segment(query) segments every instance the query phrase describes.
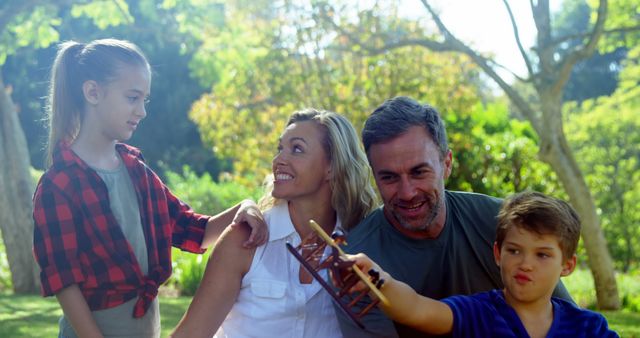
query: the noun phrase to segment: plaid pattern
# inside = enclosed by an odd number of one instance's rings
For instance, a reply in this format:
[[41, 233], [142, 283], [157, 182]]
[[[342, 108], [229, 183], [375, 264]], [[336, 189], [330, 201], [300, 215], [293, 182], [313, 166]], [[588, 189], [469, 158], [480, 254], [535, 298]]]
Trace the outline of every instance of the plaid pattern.
[[205, 252], [200, 247], [209, 217], [195, 213], [184, 203], [174, 196], [158, 177], [145, 163], [139, 150], [124, 144], [117, 144], [116, 149], [122, 158], [134, 185], [140, 209], [140, 214], [147, 246], [149, 266], [148, 275], [143, 275], [131, 247], [127, 241], [110, 208], [107, 188], [101, 178], [65, 144], [61, 143], [56, 149], [53, 164], [41, 178], [34, 195], [34, 209], [33, 216], [35, 223], [33, 252], [40, 267], [41, 291], [43, 296], [50, 296], [73, 284], [78, 284], [91, 310], [107, 309], [118, 305], [138, 296], [133, 317], [141, 317], [157, 294], [158, 288], [171, 274], [171, 246], [198, 253]]

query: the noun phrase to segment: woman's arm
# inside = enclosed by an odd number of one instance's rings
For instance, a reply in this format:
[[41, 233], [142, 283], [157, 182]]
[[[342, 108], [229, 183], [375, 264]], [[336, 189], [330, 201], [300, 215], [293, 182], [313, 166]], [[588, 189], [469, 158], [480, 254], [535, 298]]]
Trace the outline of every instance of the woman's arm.
[[[384, 271], [374, 262], [364, 254], [361, 253], [356, 255], [347, 255], [349, 259], [354, 260], [357, 266], [367, 273], [370, 269], [374, 269], [380, 272], [380, 278], [385, 281], [379, 290], [389, 299], [389, 305], [384, 305], [381, 301], [379, 304], [380, 308], [392, 319], [395, 321], [430, 334], [442, 334], [451, 333], [453, 326], [453, 313], [450, 307], [445, 303], [417, 294], [411, 287], [404, 283], [394, 279], [391, 275]], [[362, 290], [365, 284], [361, 282], [353, 288], [356, 290]], [[370, 293], [372, 297], [376, 296], [372, 293]]]
[[215, 245], [209, 259], [199, 287], [187, 311], [170, 336], [174, 338], [183, 337], [212, 337], [224, 320], [235, 302], [241, 286], [242, 279], [249, 269], [255, 252], [255, 248], [249, 249], [241, 246], [249, 234], [249, 227], [245, 225], [227, 227]]
[[258, 246], [265, 243], [268, 238], [268, 228], [261, 213], [256, 204], [251, 200], [247, 199], [217, 215], [211, 217], [207, 223], [205, 233], [201, 247], [206, 248], [214, 244], [222, 232], [230, 225], [233, 227], [245, 223], [249, 225], [251, 229], [251, 233], [246, 237], [242, 244], [246, 248]]
[[95, 321], [92, 316], [91, 311], [77, 284], [73, 284], [57, 293], [56, 296], [60, 304], [65, 315], [76, 333], [77, 337], [103, 337]]

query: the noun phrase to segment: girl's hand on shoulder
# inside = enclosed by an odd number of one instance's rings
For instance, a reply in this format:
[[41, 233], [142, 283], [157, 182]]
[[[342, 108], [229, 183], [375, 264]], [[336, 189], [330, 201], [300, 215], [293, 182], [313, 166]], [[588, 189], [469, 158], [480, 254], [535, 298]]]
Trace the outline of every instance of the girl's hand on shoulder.
[[237, 226], [243, 223], [248, 224], [251, 229], [251, 232], [248, 239], [242, 244], [246, 248], [252, 248], [263, 244], [267, 242], [269, 233], [268, 228], [263, 215], [254, 201], [248, 199], [241, 202], [241, 204], [235, 216], [231, 226]]

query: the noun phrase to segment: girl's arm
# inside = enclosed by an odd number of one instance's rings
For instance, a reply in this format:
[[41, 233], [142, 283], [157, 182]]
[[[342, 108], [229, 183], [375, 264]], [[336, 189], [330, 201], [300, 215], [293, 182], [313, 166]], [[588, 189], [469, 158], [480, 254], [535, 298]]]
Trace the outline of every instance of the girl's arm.
[[249, 269], [253, 258], [255, 248], [249, 249], [242, 247], [243, 243], [249, 234], [249, 228], [245, 225], [226, 228], [214, 246], [199, 287], [188, 309], [170, 337], [176, 338], [181, 337], [212, 337], [226, 317], [236, 300], [241, 286], [242, 279]]
[[[395, 321], [430, 334], [444, 334], [452, 332], [453, 322], [453, 313], [450, 307], [444, 303], [436, 300], [419, 295], [408, 285], [400, 281], [393, 279], [393, 277], [384, 271], [374, 262], [364, 254], [361, 253], [356, 255], [347, 255], [349, 259], [355, 261], [357, 266], [362, 269], [366, 274], [371, 268], [380, 272], [380, 278], [384, 279], [384, 283], [379, 290], [389, 299], [389, 305], [384, 305], [381, 301], [379, 304], [380, 308], [392, 319]], [[365, 284], [361, 282], [353, 288], [356, 290], [362, 290]]]
[[60, 304], [65, 315], [76, 333], [78, 337], [103, 337], [94, 319], [93, 318], [89, 307], [77, 284], [73, 284], [57, 293], [56, 296]]
[[237, 226], [243, 223], [247, 223], [251, 228], [251, 233], [243, 241], [242, 245], [246, 248], [251, 248], [265, 243], [268, 238], [268, 229], [263, 216], [256, 204], [252, 200], [246, 199], [238, 204], [210, 218], [207, 224], [201, 247], [206, 249], [215, 242], [228, 225]]

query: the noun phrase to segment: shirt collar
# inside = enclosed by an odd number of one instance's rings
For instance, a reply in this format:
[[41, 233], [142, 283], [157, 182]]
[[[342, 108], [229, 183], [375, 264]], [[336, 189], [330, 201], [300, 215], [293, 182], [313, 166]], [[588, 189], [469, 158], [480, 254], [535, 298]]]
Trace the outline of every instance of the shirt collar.
[[[269, 241], [274, 241], [282, 239], [291, 235], [296, 232], [295, 228], [291, 220], [288, 208], [288, 204], [286, 201], [282, 201], [275, 205], [265, 213], [265, 217], [268, 217], [269, 221]], [[341, 222], [338, 216], [335, 229], [343, 228]]]
[[[89, 169], [89, 166], [72, 150], [69, 142], [65, 141], [60, 141], [57, 146], [53, 154], [53, 164], [65, 167], [76, 165], [83, 169]], [[116, 150], [123, 158], [128, 156], [122, 156], [125, 155], [129, 155], [136, 158], [141, 158], [141, 152], [136, 148], [123, 143], [116, 143]]]

